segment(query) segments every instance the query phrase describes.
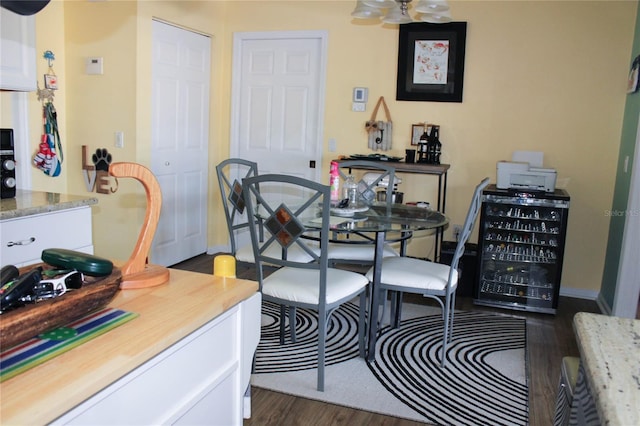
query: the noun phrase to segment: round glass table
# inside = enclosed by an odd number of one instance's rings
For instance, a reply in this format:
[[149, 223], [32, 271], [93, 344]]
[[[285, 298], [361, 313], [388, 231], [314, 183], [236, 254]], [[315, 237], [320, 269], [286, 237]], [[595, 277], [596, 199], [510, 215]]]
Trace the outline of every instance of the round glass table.
[[[352, 213], [339, 211], [331, 212], [340, 216], [332, 215], [330, 219], [330, 230], [339, 234], [355, 234], [364, 237], [356, 243], [362, 244], [364, 239], [365, 243], [375, 244], [375, 253], [373, 265], [372, 295], [370, 299], [368, 328], [367, 360], [372, 361], [375, 356], [375, 347], [378, 331], [378, 320], [374, 316], [378, 309], [380, 295], [378, 289], [380, 284], [382, 259], [385, 242], [395, 242], [400, 241], [404, 243], [413, 231], [430, 230], [436, 230], [448, 225], [449, 219], [443, 214], [433, 210], [409, 205], [395, 204], [389, 206], [385, 204], [375, 204], [366, 209], [358, 207]], [[340, 239], [332, 239], [332, 242], [354, 243], [348, 240]], [[400, 253], [404, 256], [404, 246]]]

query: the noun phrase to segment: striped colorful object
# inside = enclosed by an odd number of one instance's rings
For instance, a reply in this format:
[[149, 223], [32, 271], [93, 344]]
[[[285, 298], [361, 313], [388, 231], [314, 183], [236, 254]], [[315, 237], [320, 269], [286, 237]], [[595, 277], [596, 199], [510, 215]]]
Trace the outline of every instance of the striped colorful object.
[[0, 353], [0, 382], [4, 381], [53, 358], [137, 317], [138, 314], [111, 308], [105, 308], [71, 323], [66, 326], [40, 335]]

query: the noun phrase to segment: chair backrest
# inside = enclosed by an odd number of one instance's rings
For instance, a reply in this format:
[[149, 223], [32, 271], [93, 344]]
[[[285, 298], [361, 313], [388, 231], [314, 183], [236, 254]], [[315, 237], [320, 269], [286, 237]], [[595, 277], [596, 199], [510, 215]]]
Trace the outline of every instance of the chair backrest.
[[465, 221], [460, 233], [459, 238], [452, 260], [450, 271], [449, 282], [451, 282], [451, 276], [458, 267], [459, 261], [463, 254], [465, 249], [465, 245], [469, 238], [472, 232], [479, 212], [481, 207], [482, 199], [482, 192], [489, 184], [489, 178], [487, 177], [482, 180], [476, 187], [473, 195]]
[[364, 160], [348, 160], [339, 162], [339, 170], [342, 184], [345, 181], [351, 168], [355, 168], [360, 169], [364, 168], [380, 175], [370, 182], [366, 182], [362, 179], [356, 182], [358, 185], [358, 198], [369, 204], [375, 201], [375, 196], [378, 188], [378, 184], [384, 181], [388, 182], [386, 193], [386, 205], [392, 205], [392, 196], [394, 188], [395, 178], [395, 168], [384, 163]]
[[[328, 265], [327, 249], [329, 229], [330, 187], [299, 177], [277, 174], [268, 174], [244, 179], [243, 188], [248, 215], [263, 221], [264, 238], [260, 238], [257, 227], [250, 227], [259, 284], [262, 286], [262, 264], [309, 269], [320, 269], [321, 283], [326, 283], [326, 272]], [[287, 258], [286, 253], [295, 246], [306, 252], [311, 259], [299, 261]], [[312, 248], [303, 237], [311, 235], [320, 239], [320, 249]], [[276, 188], [287, 197], [274, 197], [269, 195], [269, 188]], [[324, 288], [321, 288], [321, 300], [325, 300]]]
[[249, 222], [248, 217], [245, 213], [245, 205], [244, 196], [242, 190], [242, 180], [249, 177], [258, 176], [258, 170], [257, 163], [239, 158], [230, 158], [219, 163], [216, 167], [216, 171], [229, 235], [232, 254], [236, 254], [238, 247], [236, 232], [245, 228], [249, 227]]

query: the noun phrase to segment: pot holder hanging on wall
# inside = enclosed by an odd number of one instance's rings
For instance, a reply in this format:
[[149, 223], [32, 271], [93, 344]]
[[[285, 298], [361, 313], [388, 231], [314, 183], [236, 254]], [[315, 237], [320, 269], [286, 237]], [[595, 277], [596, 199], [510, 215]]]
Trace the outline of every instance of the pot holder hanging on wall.
[[61, 165], [63, 161], [63, 154], [58, 125], [57, 120], [57, 113], [53, 103], [54, 91], [58, 89], [57, 81], [57, 77], [53, 69], [53, 63], [55, 56], [52, 51], [45, 51], [43, 57], [47, 60], [48, 66], [48, 72], [44, 75], [45, 85], [45, 89], [40, 89], [39, 84], [37, 92], [38, 100], [42, 101], [43, 109], [43, 132], [39, 146], [37, 151], [33, 158], [33, 164], [47, 175], [53, 177], [58, 176], [61, 172]]
[[[373, 109], [371, 119], [365, 123], [365, 128], [368, 133], [368, 148], [372, 150], [379, 150], [386, 151], [392, 149], [392, 121], [388, 107], [383, 97], [381, 96]], [[376, 120], [378, 111], [381, 105], [383, 106], [387, 121]]]
[[49, 176], [54, 177], [58, 176], [61, 172], [61, 166], [63, 159], [63, 152], [58, 129], [57, 118], [57, 114], [54, 106], [52, 102], [46, 102], [43, 107], [43, 132], [37, 153], [34, 155], [33, 162], [35, 166]]

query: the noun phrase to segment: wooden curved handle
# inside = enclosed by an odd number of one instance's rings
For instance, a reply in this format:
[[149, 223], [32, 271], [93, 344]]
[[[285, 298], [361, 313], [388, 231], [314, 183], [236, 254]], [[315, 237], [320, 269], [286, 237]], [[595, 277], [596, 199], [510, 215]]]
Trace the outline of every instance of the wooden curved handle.
[[[135, 247], [129, 259], [121, 269], [123, 277], [121, 288], [140, 288], [160, 284], [168, 280], [169, 273], [166, 268], [146, 264], [151, 246], [158, 224], [162, 203], [162, 195], [158, 181], [149, 169], [137, 163], [121, 162], [109, 165], [109, 173], [116, 178], [125, 177], [131, 177], [141, 182], [145, 188], [147, 205], [145, 218]], [[126, 280], [134, 275], [136, 279]]]

